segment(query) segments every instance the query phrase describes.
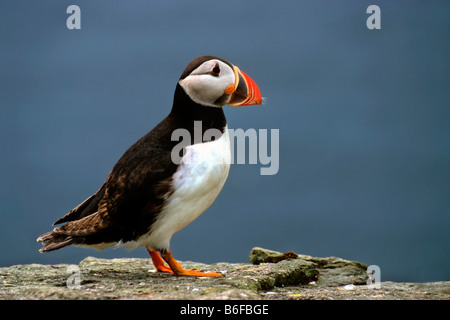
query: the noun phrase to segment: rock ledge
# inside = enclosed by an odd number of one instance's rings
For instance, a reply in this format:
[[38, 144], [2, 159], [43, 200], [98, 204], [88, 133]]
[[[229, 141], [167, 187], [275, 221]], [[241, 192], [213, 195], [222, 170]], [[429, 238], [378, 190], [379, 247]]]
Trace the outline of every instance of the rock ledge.
[[406, 300], [418, 299], [427, 300], [446, 300], [450, 298], [450, 282], [412, 283], [381, 282], [378, 289], [367, 285], [367, 266], [361, 263], [334, 257], [320, 258], [297, 254], [293, 252], [282, 253], [255, 247], [250, 254], [250, 264], [217, 263], [209, 265], [191, 262], [181, 262], [183, 267], [222, 272], [226, 276], [219, 278], [203, 278], [181, 277], [155, 272], [150, 259], [101, 259], [89, 257], [81, 261], [79, 265], [51, 265], [29, 264], [0, 268], [0, 300], [80, 299], [84, 300], [101, 299], [129, 299], [200, 300], [204, 299], [247, 300], [282, 300], [353, 299], [376, 300], [391, 299]]

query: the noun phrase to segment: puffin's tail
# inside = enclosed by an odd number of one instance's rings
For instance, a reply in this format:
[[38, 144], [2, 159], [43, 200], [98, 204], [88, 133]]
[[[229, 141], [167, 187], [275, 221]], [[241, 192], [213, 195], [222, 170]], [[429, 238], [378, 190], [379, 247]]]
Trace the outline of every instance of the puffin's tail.
[[[106, 239], [105, 234], [107, 235], [110, 230], [110, 225], [108, 220], [104, 218], [105, 214], [97, 212], [78, 220], [68, 222], [62, 226], [54, 228], [52, 231], [42, 234], [37, 240], [38, 242], [42, 242], [44, 246], [38, 251], [43, 252], [47, 252], [59, 249], [71, 245], [80, 245], [84, 244], [89, 245], [97, 244], [102, 242]], [[112, 240], [106, 242], [113, 242]]]
[[48, 252], [62, 248], [71, 245], [75, 243], [74, 239], [70, 236], [56, 233], [54, 231], [50, 231], [41, 235], [37, 240], [38, 242], [42, 242], [43, 246], [39, 251], [42, 252]]

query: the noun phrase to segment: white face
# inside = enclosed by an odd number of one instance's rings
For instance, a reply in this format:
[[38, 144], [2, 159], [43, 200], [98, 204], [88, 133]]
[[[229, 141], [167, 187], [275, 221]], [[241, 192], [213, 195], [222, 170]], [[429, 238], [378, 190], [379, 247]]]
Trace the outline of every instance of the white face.
[[179, 81], [179, 83], [189, 97], [195, 102], [203, 105], [215, 107], [221, 107], [230, 101], [231, 94], [226, 94], [225, 89], [229, 86], [235, 84], [235, 74], [233, 69], [227, 64], [219, 60], [213, 59], [205, 62], [193, 71], [185, 78]]

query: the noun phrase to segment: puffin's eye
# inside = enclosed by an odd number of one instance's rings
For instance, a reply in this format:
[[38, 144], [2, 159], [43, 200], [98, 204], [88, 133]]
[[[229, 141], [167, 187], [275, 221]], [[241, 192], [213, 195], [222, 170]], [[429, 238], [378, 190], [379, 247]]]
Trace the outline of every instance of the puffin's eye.
[[220, 72], [220, 68], [218, 63], [216, 63], [216, 65], [214, 67], [211, 71], [211, 73], [215, 76], [219, 76]]

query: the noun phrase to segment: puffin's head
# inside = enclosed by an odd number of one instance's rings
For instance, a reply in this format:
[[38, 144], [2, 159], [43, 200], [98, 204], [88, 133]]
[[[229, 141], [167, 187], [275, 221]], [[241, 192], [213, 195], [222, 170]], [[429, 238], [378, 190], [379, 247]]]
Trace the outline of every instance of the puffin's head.
[[254, 105], [261, 104], [261, 95], [259, 89], [252, 79], [229, 62], [220, 58], [212, 56], [200, 56], [189, 63], [178, 82], [190, 99], [199, 104], [207, 106], [217, 107], [221, 107], [226, 104], [237, 107], [237, 106]]

